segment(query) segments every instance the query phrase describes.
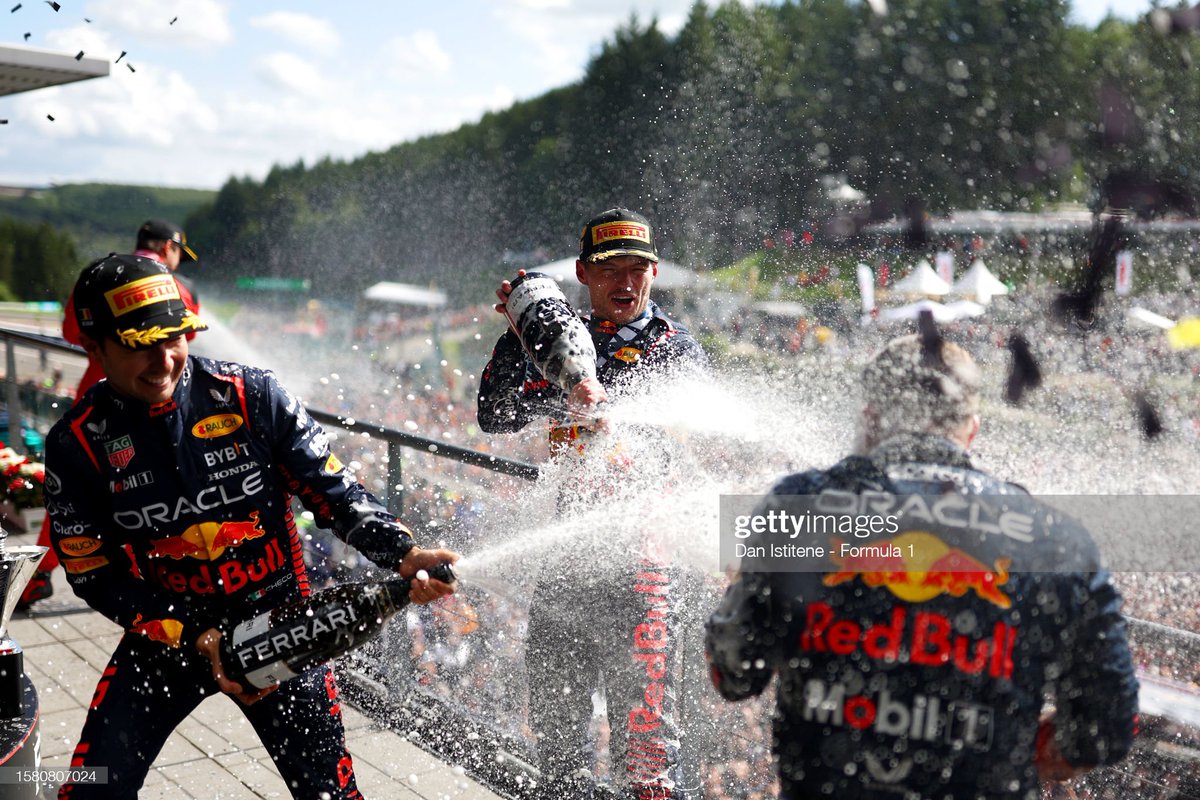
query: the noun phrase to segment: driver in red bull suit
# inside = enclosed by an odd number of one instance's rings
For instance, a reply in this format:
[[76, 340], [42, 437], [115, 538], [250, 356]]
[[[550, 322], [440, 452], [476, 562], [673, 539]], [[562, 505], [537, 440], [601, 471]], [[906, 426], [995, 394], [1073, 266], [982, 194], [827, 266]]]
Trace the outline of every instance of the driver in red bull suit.
[[[741, 568], [709, 622], [706, 643], [714, 684], [728, 701], [760, 694], [777, 674], [774, 749], [783, 798], [903, 798], [1039, 800], [1041, 780], [1063, 780], [1126, 756], [1136, 728], [1137, 687], [1118, 596], [1089, 532], [1043, 505], [1018, 486], [998, 480], [974, 467], [967, 451], [979, 427], [979, 375], [969, 355], [929, 327], [925, 333], [891, 340], [863, 370], [864, 403], [858, 453], [829, 468], [786, 476], [760, 504], [754, 516], [840, 506], [879, 514], [879, 535], [860, 540], [876, 549], [844, 547], [834, 536], [791, 539], [829, 549], [806, 560], [743, 558]], [[885, 529], [887, 514], [901, 498], [911, 504]], [[1052, 697], [1054, 712], [1042, 708], [1046, 692]], [[1003, 508], [1002, 524], [988, 509]], [[929, 514], [930, 505], [953, 510]], [[748, 547], [769, 537], [745, 539]]]
[[[103, 368], [106, 379], [90, 389], [50, 431], [46, 445], [46, 488], [53, 542], [75, 593], [126, 631], [100, 679], [71, 764], [108, 769], [107, 784], [65, 784], [60, 798], [135, 798], [148, 770], [172, 731], [204, 698], [222, 691], [235, 696], [295, 798], [359, 798], [330, 665], [320, 665], [272, 689], [252, 692], [225, 677], [217, 654], [221, 633], [245, 618], [308, 594], [309, 589], [290, 501], [295, 495], [319, 520], [373, 561], [410, 576], [456, 554], [416, 547], [410, 533], [349, 475], [331, 452], [326, 435], [270, 372], [243, 365], [189, 356], [186, 334], [207, 327], [185, 304], [169, 268], [142, 256], [112, 255], [89, 264], [74, 287], [73, 302], [85, 349]], [[411, 597], [421, 604], [453, 591], [437, 580], [416, 580]]]
[[[179, 225], [161, 219], [149, 219], [137, 231], [135, 255], [147, 257], [162, 263], [175, 274], [183, 304], [197, 315], [200, 311], [199, 304], [188, 283], [177, 273], [182, 263], [199, 261], [196, 252], [188, 245], [186, 234]], [[35, 602], [53, 595], [52, 573], [59, 563], [56, 553], [51, 548], [42, 560], [22, 595], [18, 608], [27, 608]], [[104, 377], [101, 367], [95, 360], [89, 357], [74, 395], [76, 399], [81, 398], [88, 389]], [[82, 346], [73, 306], [69, 297], [62, 324], [62, 336], [68, 342]], [[37, 541], [38, 546], [50, 546], [49, 517], [45, 517]], [[185, 335], [190, 339], [196, 335], [194, 330]]]
[[[584, 798], [591, 790], [586, 732], [592, 713], [592, 692], [604, 682], [612, 737], [613, 775], [625, 796], [645, 800], [683, 797], [685, 789], [679, 750], [679, 732], [672, 664], [678, 651], [682, 575], [663, 558], [652, 555], [624, 563], [620, 576], [579, 577], [592, 554], [566, 552], [563, 570], [545, 569], [532, 598], [525, 660], [530, 688], [530, 719], [549, 796]], [[641, 386], [707, 367], [707, 358], [697, 341], [649, 298], [659, 261], [650, 222], [630, 209], [613, 208], [588, 221], [582, 232], [575, 276], [588, 290], [592, 311], [583, 317], [597, 350], [597, 380], [583, 380], [569, 396], [539, 373], [511, 328], [500, 337], [481, 378], [477, 412], [481, 429], [490, 432], [516, 432], [537, 418], [550, 417], [549, 440], [552, 454], [562, 458], [585, 451], [594, 431], [569, 413], [568, 408], [592, 415], [611, 394], [636, 393]], [[602, 482], [614, 484], [649, 476], [659, 464], [616, 461]], [[576, 486], [575, 496], [562, 503], [589, 502], [589, 489]], [[506, 280], [496, 294], [504, 304], [512, 286]], [[602, 613], [579, 614], [579, 608], [593, 608]], [[622, 503], [616, 496], [607, 498], [616, 509]], [[662, 463], [666, 452], [653, 456]]]

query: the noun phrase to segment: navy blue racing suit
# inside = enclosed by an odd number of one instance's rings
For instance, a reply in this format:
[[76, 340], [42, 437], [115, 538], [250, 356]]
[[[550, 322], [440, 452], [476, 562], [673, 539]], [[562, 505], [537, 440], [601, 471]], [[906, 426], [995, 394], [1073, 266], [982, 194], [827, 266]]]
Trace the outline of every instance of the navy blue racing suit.
[[[974, 468], [964, 450], [946, 439], [925, 435], [905, 435], [885, 442], [865, 457], [849, 457], [828, 470], [799, 473], [783, 479], [758, 507], [758, 517], [796, 507], [796, 498], [805, 497], [806, 508], [849, 507], [876, 513], [902, 508], [895, 526], [863, 541], [873, 549], [854, 547], [855, 536], [797, 538], [790, 542], [825, 546], [797, 571], [780, 571], [783, 561], [746, 562], [708, 623], [707, 646], [715, 685], [726, 699], [739, 700], [761, 693], [778, 674], [774, 740], [783, 798], [953, 799], [1036, 800], [1041, 797], [1034, 755], [1044, 697], [1053, 702], [1055, 743], [1072, 766], [1097, 766], [1121, 759], [1132, 746], [1137, 708], [1137, 687], [1118, 595], [1088, 531], [1029, 495]], [[747, 547], [779, 545], [777, 533], [746, 538]]]
[[[152, 406], [116, 394], [105, 381], [95, 386], [52, 428], [46, 443], [46, 491], [53, 543], [76, 595], [126, 630], [100, 680], [72, 764], [108, 767], [108, 785], [64, 785], [61, 797], [133, 798], [170, 733], [205, 697], [218, 692], [208, 660], [193, 648], [198, 635], [213, 626], [228, 632], [238, 621], [308, 594], [308, 582], [290, 502], [294, 495], [325, 525], [379, 564], [394, 568], [413, 544], [408, 532], [337, 462], [324, 432], [269, 371], [190, 356], [171, 400]], [[307, 671], [257, 703], [241, 707], [296, 797], [359, 798], [348, 753], [332, 671], [324, 664]]]
[[[684, 576], [648, 543], [642, 558], [631, 557], [613, 573], [596, 574], [577, 562], [595, 557], [578, 551], [564, 554], [561, 572], [548, 562], [532, 598], [525, 660], [530, 690], [530, 724], [536, 736], [542, 772], [551, 781], [592, 766], [585, 733], [592, 714], [591, 694], [603, 680], [612, 735], [610, 741], [614, 776], [627, 793], [640, 800], [683, 797], [685, 779], [681, 772], [674, 674], [679, 645], [679, 614]], [[487, 432], [515, 432], [537, 418], [551, 417], [550, 447], [559, 456], [586, 449], [590, 431], [568, 423], [562, 389], [548, 382], [526, 356], [516, 335], [509, 331], [500, 338], [482, 375], [478, 405], [479, 426]], [[650, 303], [646, 314], [633, 324], [619, 326], [601, 319], [584, 317], [597, 349], [597, 377], [612, 397], [637, 390], [640, 383], [707, 367], [707, 358], [693, 336]], [[617, 462], [607, 479], [619, 484], [625, 472], [640, 470], [638, 465]], [[590, 493], [575, 486], [576, 502]], [[621, 555], [608, 552], [608, 561]]]

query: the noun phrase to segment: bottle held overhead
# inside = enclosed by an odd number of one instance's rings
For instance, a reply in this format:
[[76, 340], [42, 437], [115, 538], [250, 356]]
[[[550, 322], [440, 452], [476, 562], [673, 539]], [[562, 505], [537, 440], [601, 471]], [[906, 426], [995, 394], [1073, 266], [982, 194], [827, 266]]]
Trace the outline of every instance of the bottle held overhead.
[[[231, 634], [222, 637], [220, 657], [227, 677], [247, 687], [263, 689], [296, 676], [311, 666], [337, 657], [363, 644], [378, 634], [393, 615], [408, 605], [413, 578], [396, 578], [390, 580], [337, 586], [261, 614], [238, 625]], [[450, 563], [443, 563], [429, 571], [429, 578], [452, 584], [457, 578]]]
[[575, 313], [555, 280], [544, 273], [530, 272], [513, 280], [511, 293], [505, 306], [505, 313], [534, 364], [546, 379], [568, 393], [583, 381], [596, 378], [596, 356], [595, 347], [585, 324]]

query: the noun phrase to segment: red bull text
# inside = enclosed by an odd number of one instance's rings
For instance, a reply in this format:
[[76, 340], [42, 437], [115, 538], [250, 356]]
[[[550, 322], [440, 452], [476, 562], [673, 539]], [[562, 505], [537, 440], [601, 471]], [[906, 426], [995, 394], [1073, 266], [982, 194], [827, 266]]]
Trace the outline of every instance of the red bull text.
[[939, 612], [913, 611], [900, 605], [892, 609], [890, 620], [866, 627], [853, 619], [838, 617], [830, 603], [817, 602], [806, 605], [805, 626], [799, 640], [799, 647], [803, 652], [848, 655], [860, 652], [873, 659], [889, 662], [905, 661], [924, 666], [948, 666], [969, 675], [987, 674], [993, 678], [1011, 679], [1013, 672], [1013, 653], [1018, 631], [1014, 626], [998, 621], [993, 625], [990, 637], [978, 638], [955, 632], [950, 618]]
[[672, 796], [672, 782], [666, 777], [671, 767], [667, 743], [662, 731], [664, 710], [669, 709], [668, 662], [671, 645], [668, 621], [670, 577], [659, 569], [663, 566], [643, 559], [640, 571], [635, 574], [634, 590], [644, 598], [646, 605], [645, 619], [634, 628], [632, 657], [644, 670], [646, 680], [643, 693], [643, 703], [629, 710], [626, 772], [638, 800], [667, 800]]
[[179, 593], [213, 594], [219, 592], [226, 594], [234, 594], [249, 586], [257, 585], [271, 577], [279, 570], [289, 566], [290, 562], [284, 555], [278, 541], [274, 540], [267, 543], [264, 555], [250, 562], [228, 561], [222, 563], [214, 570], [207, 561], [193, 562], [187, 570], [171, 568], [172, 561], [160, 562], [153, 571], [156, 578], [163, 587]]

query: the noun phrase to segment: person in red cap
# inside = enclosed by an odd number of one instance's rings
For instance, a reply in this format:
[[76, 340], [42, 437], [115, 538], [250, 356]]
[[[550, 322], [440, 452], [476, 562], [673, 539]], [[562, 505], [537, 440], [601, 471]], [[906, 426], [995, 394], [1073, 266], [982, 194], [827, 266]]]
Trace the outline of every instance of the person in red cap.
[[59, 798], [136, 798], [151, 765], [174, 730], [206, 698], [223, 692], [235, 698], [295, 798], [360, 799], [345, 736], [332, 665], [326, 663], [305, 670], [272, 688], [259, 691], [230, 680], [220, 659], [220, 639], [243, 621], [308, 595], [309, 582], [290, 500], [295, 497], [326, 527], [377, 565], [414, 579], [409, 600], [424, 604], [453, 592], [454, 585], [414, 576], [458, 555], [418, 547], [409, 530], [354, 478], [331, 451], [329, 437], [271, 372], [251, 366], [190, 355], [186, 334], [207, 328], [185, 304], [169, 267], [143, 256], [111, 255], [88, 266], [75, 285], [73, 307], [85, 350], [101, 365], [106, 379], [89, 389], [52, 428], [46, 440], [46, 507], [52, 522], [52, 541], [74, 593], [125, 631], [99, 680], [71, 762], [77, 768], [107, 768], [107, 784], [66, 783]]
[[[176, 272], [183, 261], [198, 262], [197, 254], [188, 246], [186, 234], [177, 224], [161, 219], [149, 219], [138, 230], [134, 255], [158, 261], [174, 272], [183, 304], [194, 313], [199, 314], [200, 307], [193, 291]], [[18, 610], [27, 610], [34, 602], [53, 596], [52, 573], [59, 563], [57, 556], [51, 547], [47, 552], [22, 594], [17, 606]], [[105, 376], [100, 364], [89, 355], [86, 367], [75, 393], [76, 400]], [[64, 340], [82, 347], [79, 328], [75, 320], [73, 298], [68, 298], [62, 329]], [[49, 518], [45, 517], [36, 544], [50, 548]], [[195, 336], [193, 332], [188, 334], [189, 341]]]

